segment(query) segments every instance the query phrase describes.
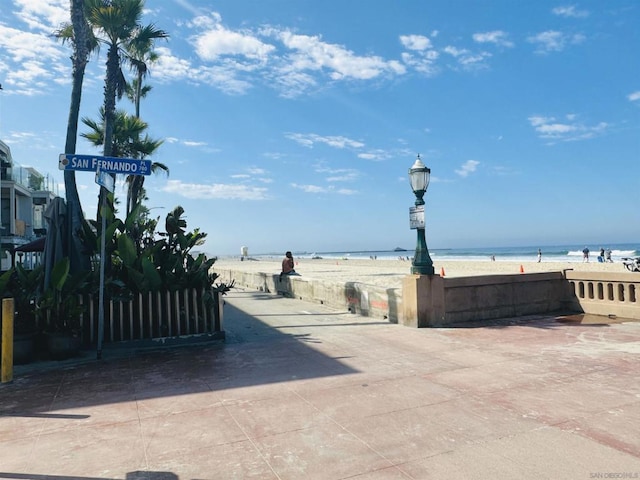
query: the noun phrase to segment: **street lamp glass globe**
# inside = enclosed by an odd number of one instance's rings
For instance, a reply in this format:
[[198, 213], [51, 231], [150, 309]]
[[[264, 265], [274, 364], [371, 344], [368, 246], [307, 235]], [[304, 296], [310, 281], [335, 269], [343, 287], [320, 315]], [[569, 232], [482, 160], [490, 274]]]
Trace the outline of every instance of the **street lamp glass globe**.
[[425, 166], [421, 159], [419, 155], [409, 171], [409, 175], [410, 179], [411, 187], [414, 193], [419, 192], [426, 192], [429, 183], [430, 177], [430, 169]]

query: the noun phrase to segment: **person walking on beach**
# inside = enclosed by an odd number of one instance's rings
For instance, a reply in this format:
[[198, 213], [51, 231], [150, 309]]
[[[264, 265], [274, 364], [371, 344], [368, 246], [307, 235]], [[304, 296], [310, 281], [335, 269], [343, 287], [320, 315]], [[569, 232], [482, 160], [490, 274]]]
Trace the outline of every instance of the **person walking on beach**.
[[538, 250], [537, 261], [539, 263], [541, 262], [542, 254], [540, 247]]
[[584, 246], [586, 247], [582, 250], [583, 254], [583, 263], [586, 262], [588, 263], [589, 261], [589, 252], [590, 252], [587, 246]]
[[598, 262], [604, 262], [605, 260], [605, 250], [602, 246], [600, 249], [599, 257], [598, 258]]
[[606, 259], [605, 261], [609, 263], [613, 263], [612, 259], [611, 257], [612, 253], [611, 249], [607, 249], [605, 253]]
[[291, 251], [287, 251], [285, 254], [285, 257], [282, 262], [282, 270], [280, 274], [280, 278], [281, 280], [283, 275], [295, 275], [296, 273], [294, 268], [295, 264]]

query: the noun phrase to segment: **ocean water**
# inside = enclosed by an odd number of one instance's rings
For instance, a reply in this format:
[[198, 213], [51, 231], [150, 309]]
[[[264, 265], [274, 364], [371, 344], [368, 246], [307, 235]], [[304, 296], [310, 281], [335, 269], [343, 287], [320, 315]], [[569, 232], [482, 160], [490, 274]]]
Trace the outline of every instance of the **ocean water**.
[[[507, 261], [518, 262], [537, 261], [538, 247], [542, 252], [542, 262], [582, 262], [584, 245], [562, 245], [558, 246], [498, 247], [435, 249], [428, 248], [433, 261], [490, 261], [493, 255], [496, 261]], [[413, 257], [415, 250], [408, 249], [404, 251], [384, 250], [358, 251], [324, 252], [293, 252], [294, 258], [307, 258], [320, 257], [330, 259], [343, 259], [347, 258], [360, 259], [369, 259], [374, 257], [380, 260], [394, 260], [400, 258]], [[597, 262], [600, 248], [610, 249], [612, 253], [611, 257], [614, 262], [621, 262], [622, 258], [640, 256], [640, 243], [635, 244], [586, 245], [590, 251], [589, 257], [591, 262]], [[251, 257], [258, 259], [262, 258], [266, 259], [281, 258], [278, 254], [251, 255]]]

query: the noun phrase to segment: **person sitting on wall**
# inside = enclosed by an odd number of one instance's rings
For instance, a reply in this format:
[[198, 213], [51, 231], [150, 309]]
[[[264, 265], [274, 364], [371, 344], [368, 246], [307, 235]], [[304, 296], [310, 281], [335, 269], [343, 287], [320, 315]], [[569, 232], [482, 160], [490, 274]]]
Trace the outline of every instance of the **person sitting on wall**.
[[285, 257], [282, 262], [282, 270], [280, 274], [280, 280], [285, 275], [297, 275], [297, 274], [294, 268], [295, 263], [292, 254], [290, 250], [285, 253]]

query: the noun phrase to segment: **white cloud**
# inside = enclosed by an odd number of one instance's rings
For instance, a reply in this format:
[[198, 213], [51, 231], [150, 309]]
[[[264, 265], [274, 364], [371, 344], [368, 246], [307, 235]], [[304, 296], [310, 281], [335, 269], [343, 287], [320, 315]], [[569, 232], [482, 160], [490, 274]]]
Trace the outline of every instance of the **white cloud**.
[[248, 173], [243, 173], [231, 175], [231, 178], [245, 180], [250, 180], [254, 182], [259, 182], [267, 184], [269, 183], [273, 183], [272, 179], [266, 176], [268, 173], [265, 169], [256, 167], [249, 167], [244, 170]]
[[462, 49], [452, 46], [446, 46], [443, 51], [455, 58], [460, 65], [466, 69], [479, 68], [486, 66], [484, 62], [493, 55], [487, 52], [474, 53], [466, 49]]
[[280, 87], [280, 96], [287, 98], [294, 98], [303, 94], [307, 91], [317, 87], [318, 82], [311, 74], [298, 71], [288, 71], [282, 70], [274, 76], [275, 85], [276, 84]]
[[341, 195], [355, 195], [359, 193], [357, 190], [342, 188], [341, 189], [337, 189], [336, 192], [337, 193]]
[[359, 193], [354, 190], [342, 188], [338, 189], [333, 186], [324, 187], [316, 185], [303, 185], [292, 183], [291, 186], [296, 189], [300, 190], [306, 193], [311, 193], [316, 194], [320, 193], [327, 194], [352, 195]]
[[50, 33], [53, 29], [57, 29], [64, 23], [70, 22], [70, 15], [69, 0], [14, 0], [14, 3], [17, 8], [14, 13], [17, 17], [28, 25], [31, 30], [40, 30], [46, 34]]
[[[440, 54], [434, 48], [429, 38], [425, 36], [412, 34], [413, 35], [400, 35], [400, 41], [404, 47], [411, 52], [402, 52], [401, 57], [403, 62], [417, 71], [431, 77], [437, 73], [437, 69], [435, 63]], [[437, 35], [437, 32], [432, 35]]]
[[[3, 133], [3, 137], [2, 140], [9, 145], [27, 145], [30, 151], [42, 150], [45, 151], [60, 145], [65, 140], [60, 137], [60, 133], [46, 130], [44, 131], [33, 132], [27, 131], [10, 131], [7, 133]], [[24, 163], [14, 158], [15, 162], [26, 166]]]
[[640, 100], [640, 91], [636, 91], [628, 95], [628, 100], [633, 102], [636, 101]]
[[189, 61], [175, 56], [168, 47], [159, 46], [154, 49], [159, 56], [158, 60], [152, 65], [152, 72], [154, 79], [160, 82], [180, 81], [184, 79], [196, 83], [203, 83], [231, 95], [244, 94], [251, 88], [251, 84], [245, 80], [238, 78], [238, 74], [247, 70], [232, 61], [224, 60], [213, 66], [194, 65]]
[[400, 40], [403, 46], [410, 50], [422, 51], [433, 48], [431, 42], [429, 38], [425, 36], [412, 34], [413, 35], [401, 35]]
[[564, 6], [556, 7], [552, 9], [552, 13], [555, 15], [564, 17], [581, 18], [587, 17], [589, 14], [589, 12], [585, 10], [578, 10], [574, 4], [569, 6]]
[[328, 182], [347, 182], [356, 180], [360, 175], [359, 171], [352, 169], [333, 169], [319, 165], [315, 169], [316, 173], [326, 174], [328, 175], [325, 180]]
[[466, 177], [470, 174], [476, 171], [477, 167], [480, 163], [479, 161], [473, 160], [467, 160], [460, 168], [460, 169], [455, 170], [455, 173], [462, 177]]
[[41, 34], [28, 32], [4, 26], [0, 24], [0, 46], [7, 51], [13, 61], [18, 62], [37, 59], [41, 61], [50, 60], [58, 60], [64, 55], [60, 45], [48, 34]]
[[[254, 82], [264, 80], [270, 86], [279, 90], [281, 96], [289, 98], [296, 97], [321, 86], [323, 77], [333, 82], [351, 80], [367, 81], [386, 76], [403, 75], [406, 71], [406, 66], [397, 60], [389, 60], [373, 55], [359, 55], [341, 45], [324, 42], [320, 36], [294, 34], [291, 30], [266, 27], [253, 30], [233, 30], [223, 25], [221, 16], [213, 11], [206, 15], [198, 15], [186, 25], [197, 31], [191, 38], [199, 58], [210, 64], [202, 66], [175, 57], [168, 59], [159, 66], [160, 75], [166, 79], [188, 78], [197, 83], [204, 83], [230, 94], [244, 94], [252, 87]], [[249, 77], [249, 73], [259, 74]], [[178, 69], [172, 69], [177, 63]]]
[[[3, 6], [10, 8], [17, 19], [28, 27], [21, 30], [0, 22], [0, 71], [7, 71], [4, 81], [4, 88], [14, 94], [33, 95], [46, 93], [50, 84], [65, 84], [69, 82], [69, 47], [61, 44], [51, 35], [64, 23], [69, 21], [69, 0], [14, 0], [11, 8], [3, 2]], [[61, 66], [66, 59], [66, 66]]]
[[299, 35], [288, 31], [280, 31], [277, 36], [292, 53], [286, 55], [284, 59], [286, 65], [281, 66], [281, 71], [285, 73], [291, 72], [328, 70], [331, 80], [351, 79], [364, 80], [373, 79], [385, 74], [401, 74], [405, 71], [403, 66], [398, 61], [386, 61], [378, 56], [360, 56], [340, 45], [323, 42], [320, 36]]
[[327, 188], [315, 185], [300, 185], [292, 182], [291, 186], [296, 189], [302, 190], [306, 193], [325, 193], [329, 190]]
[[251, 34], [238, 32], [227, 29], [217, 24], [214, 28], [198, 35], [192, 40], [196, 49], [196, 53], [204, 60], [209, 61], [213, 61], [217, 59], [221, 56], [229, 55], [234, 56], [242, 56], [248, 59], [263, 62], [267, 60], [270, 53], [276, 50], [274, 46], [263, 42]]
[[418, 56], [404, 51], [401, 56], [402, 59], [405, 64], [413, 68], [417, 71], [424, 74], [429, 77], [434, 75], [438, 72], [438, 68], [434, 65], [439, 56], [438, 52], [434, 50], [429, 50], [422, 52]]
[[364, 143], [341, 136], [322, 136], [315, 134], [287, 133], [285, 137], [293, 140], [303, 146], [311, 148], [318, 143], [323, 143], [329, 146], [340, 149], [349, 148], [359, 148], [364, 147]]
[[155, 79], [163, 80], [178, 80], [184, 78], [188, 78], [193, 75], [194, 66], [189, 61], [176, 57], [169, 48], [162, 46], [158, 46], [154, 50], [158, 57], [157, 61], [153, 65], [152, 73]]
[[491, 43], [496, 45], [505, 47], [510, 48], [514, 46], [514, 43], [508, 40], [508, 34], [502, 31], [497, 30], [497, 31], [486, 32], [482, 33], [477, 33], [472, 36], [473, 40], [478, 43]]
[[50, 64], [59, 65], [65, 55], [63, 47], [55, 42], [49, 34], [41, 34], [17, 30], [0, 24], [0, 64], [6, 64], [5, 90], [9, 85], [12, 92], [27, 95], [44, 94], [48, 84], [62, 78], [68, 81], [68, 70], [64, 67], [59, 69], [53, 68]]
[[195, 10], [196, 15], [194, 17], [187, 25], [198, 28], [205, 29], [209, 29], [216, 28], [221, 25], [222, 21], [221, 15], [217, 12], [208, 12], [208, 14], [200, 14], [199, 16]]
[[376, 150], [371, 150], [366, 152], [358, 153], [357, 157], [366, 160], [376, 161], [380, 161], [385, 160], [391, 158], [392, 155], [387, 151], [379, 149], [374, 149]]
[[238, 65], [233, 62], [223, 62], [222, 65], [209, 67], [203, 66], [195, 70], [193, 76], [202, 82], [220, 90], [230, 95], [238, 95], [246, 93], [253, 85], [247, 80], [238, 78], [238, 74], [242, 72]]
[[586, 37], [581, 34], [575, 34], [571, 35], [556, 31], [545, 31], [533, 36], [528, 37], [527, 41], [536, 45], [536, 53], [546, 54], [547, 53], [563, 51], [567, 45], [576, 45], [584, 42]]
[[585, 125], [579, 122], [577, 114], [570, 114], [565, 116], [565, 121], [559, 121], [554, 117], [532, 116], [527, 119], [534, 128], [540, 138], [548, 140], [563, 141], [575, 141], [588, 139], [603, 134], [608, 127], [607, 122], [600, 122], [594, 126]]
[[218, 183], [212, 184], [205, 184], [187, 183], [177, 180], [168, 180], [165, 186], [161, 188], [163, 192], [175, 194], [190, 199], [205, 199], [246, 200], [263, 200], [268, 198], [267, 189], [240, 184], [222, 184]]

